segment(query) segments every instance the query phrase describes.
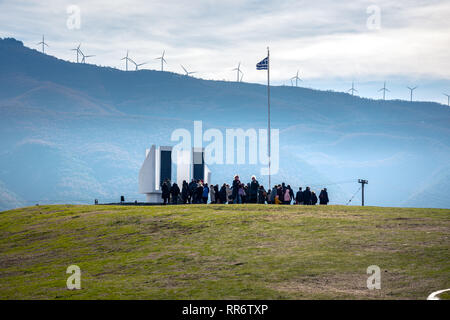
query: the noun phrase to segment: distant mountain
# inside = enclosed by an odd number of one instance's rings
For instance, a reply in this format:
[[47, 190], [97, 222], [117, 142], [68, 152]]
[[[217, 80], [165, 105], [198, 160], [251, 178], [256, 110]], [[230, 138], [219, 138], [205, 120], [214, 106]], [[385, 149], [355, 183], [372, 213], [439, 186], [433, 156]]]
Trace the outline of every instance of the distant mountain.
[[[0, 210], [40, 202], [92, 203], [96, 197], [102, 202], [116, 200], [123, 194], [130, 200], [144, 200], [138, 193], [137, 176], [147, 148], [152, 144], [171, 145], [170, 136], [174, 129], [183, 128], [193, 131], [193, 120], [202, 120], [204, 129], [217, 128], [224, 133], [226, 128], [265, 128], [267, 124], [266, 87], [257, 84], [204, 80], [168, 72], [145, 70], [127, 72], [111, 68], [67, 62], [25, 47], [16, 39], [1, 39], [0, 44], [0, 192]], [[448, 191], [448, 179], [439, 179], [433, 174], [437, 168], [445, 168], [450, 157], [450, 109], [438, 103], [370, 100], [337, 92], [280, 86], [271, 88], [272, 127], [280, 129], [280, 149], [281, 165], [279, 174], [273, 177], [273, 183], [285, 181], [294, 187], [310, 185], [317, 191], [328, 186], [332, 203], [346, 203], [358, 189], [357, 178], [369, 179], [365, 202], [370, 205], [399, 206], [450, 207], [450, 198], [443, 195], [442, 190]], [[235, 172], [245, 177], [260, 172], [257, 166], [213, 165], [213, 183], [230, 182]], [[267, 184], [266, 177], [258, 177], [262, 183]], [[351, 203], [358, 203], [359, 192]]]

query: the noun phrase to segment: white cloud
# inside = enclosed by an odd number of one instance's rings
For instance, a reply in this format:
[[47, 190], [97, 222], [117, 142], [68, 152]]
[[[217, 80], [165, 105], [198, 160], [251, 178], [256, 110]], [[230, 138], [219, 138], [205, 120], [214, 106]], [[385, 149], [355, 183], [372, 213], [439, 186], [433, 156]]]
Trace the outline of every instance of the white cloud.
[[[385, 0], [375, 1], [253, 1], [139, 1], [135, 0], [123, 1], [67, 1], [45, 0], [30, 3], [22, 0], [7, 0], [0, 3], [0, 36], [13, 36], [24, 41], [26, 45], [37, 48], [36, 44], [40, 39], [40, 34], [45, 33], [50, 46], [47, 52], [64, 59], [75, 59], [70, 49], [80, 42], [86, 53], [97, 55], [90, 60], [95, 64], [124, 68], [120, 59], [129, 48], [132, 58], [139, 62], [150, 62], [144, 68], [159, 69], [159, 63], [156, 59], [165, 48], [168, 63], [167, 70], [181, 73], [180, 63], [198, 71], [198, 76], [207, 79], [234, 79], [234, 74], [231, 70], [241, 60], [246, 82], [265, 82], [264, 74], [255, 70], [255, 63], [264, 57], [267, 44], [272, 48], [272, 79], [274, 83], [283, 83], [294, 70], [300, 69], [304, 78], [312, 80], [355, 77], [362, 79], [396, 76], [450, 79], [449, 45], [450, 37], [450, 3], [444, 0], [432, 1], [411, 0], [400, 3]], [[81, 7], [81, 30], [68, 30], [66, 26], [66, 6], [75, 3]], [[367, 7], [374, 4], [381, 8], [381, 31], [373, 31], [366, 29]]]

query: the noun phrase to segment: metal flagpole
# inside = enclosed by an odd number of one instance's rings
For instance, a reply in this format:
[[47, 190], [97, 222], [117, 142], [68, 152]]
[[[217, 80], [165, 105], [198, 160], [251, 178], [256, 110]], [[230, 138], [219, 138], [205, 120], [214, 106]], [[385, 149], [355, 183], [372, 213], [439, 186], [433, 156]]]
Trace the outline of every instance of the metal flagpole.
[[268, 165], [269, 171], [269, 183], [268, 190], [271, 190], [271, 142], [270, 121], [270, 62], [269, 51], [269, 47], [267, 47], [267, 52], [268, 50], [267, 57], [267, 69], [268, 89], [268, 153], [269, 167]]

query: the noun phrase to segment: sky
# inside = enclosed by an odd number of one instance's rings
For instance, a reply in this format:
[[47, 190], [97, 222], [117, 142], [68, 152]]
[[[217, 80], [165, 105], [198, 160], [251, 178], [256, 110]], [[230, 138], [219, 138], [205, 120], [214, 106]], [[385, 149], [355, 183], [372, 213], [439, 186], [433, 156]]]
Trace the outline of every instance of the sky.
[[244, 82], [265, 84], [267, 80], [265, 72], [256, 70], [255, 64], [266, 56], [269, 45], [271, 60], [271, 83], [275, 85], [291, 85], [290, 79], [299, 70], [300, 86], [326, 90], [347, 91], [354, 81], [357, 94], [365, 97], [380, 98], [383, 94], [378, 91], [386, 80], [389, 90], [387, 99], [410, 99], [409, 91], [405, 86], [418, 86], [413, 99], [433, 101], [446, 104], [448, 99], [442, 93], [450, 93], [450, 0], [361, 1], [303, 0], [243, 1], [230, 0], [224, 1], [202, 0], [181, 1], [161, 0], [142, 1], [132, 0], [90, 0], [42, 0], [36, 1], [0, 0], [0, 37], [13, 37], [24, 42], [26, 46], [40, 50], [38, 44], [44, 33], [47, 44], [46, 53], [65, 60], [76, 61], [75, 52], [70, 50], [80, 44], [85, 55], [96, 55], [88, 59], [88, 63], [124, 69], [126, 64], [121, 60], [129, 49], [129, 56], [138, 63], [147, 63], [139, 69], [161, 69], [160, 63], [157, 59], [165, 49], [166, 70], [183, 74], [182, 64], [188, 71], [197, 71], [193, 76], [205, 79], [236, 81], [236, 67], [240, 62]]

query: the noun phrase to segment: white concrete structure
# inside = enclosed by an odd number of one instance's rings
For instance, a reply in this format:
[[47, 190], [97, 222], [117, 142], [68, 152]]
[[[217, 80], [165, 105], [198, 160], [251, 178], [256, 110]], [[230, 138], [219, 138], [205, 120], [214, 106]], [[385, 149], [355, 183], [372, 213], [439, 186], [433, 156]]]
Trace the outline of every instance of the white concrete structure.
[[[161, 146], [157, 148], [153, 144], [151, 148], [146, 150], [146, 157], [139, 172], [139, 193], [146, 194], [147, 202], [152, 203], [162, 203], [162, 198], [161, 185], [164, 180], [168, 179], [172, 182], [172, 174], [171, 170], [172, 162], [172, 147], [168, 146]], [[183, 180], [189, 183], [191, 179], [202, 180], [210, 186], [211, 180], [211, 172], [204, 162], [204, 148], [192, 148], [192, 151], [178, 151], [176, 155], [176, 162], [177, 176], [176, 181], [181, 190]]]
[[204, 172], [204, 182], [208, 184], [209, 185], [211, 185], [211, 172], [205, 163]]
[[177, 168], [177, 183], [180, 188], [182, 187], [182, 184], [184, 180], [188, 183], [191, 181], [191, 152], [187, 150], [179, 150], [177, 153], [177, 164], [176, 162]]
[[194, 148], [196, 147], [192, 148], [192, 158], [193, 160], [191, 166], [191, 175], [194, 179], [198, 180], [199, 179], [203, 180], [204, 183], [208, 183], [208, 186], [211, 182], [211, 172], [207, 166], [204, 161], [204, 148]]
[[146, 157], [139, 172], [139, 193], [146, 194], [147, 202], [154, 203], [160, 203], [162, 202], [160, 186], [162, 181], [166, 179], [171, 179], [171, 164], [172, 166], [171, 155], [172, 147], [168, 146], [162, 146], [158, 148], [153, 144], [151, 148], [146, 150]]

